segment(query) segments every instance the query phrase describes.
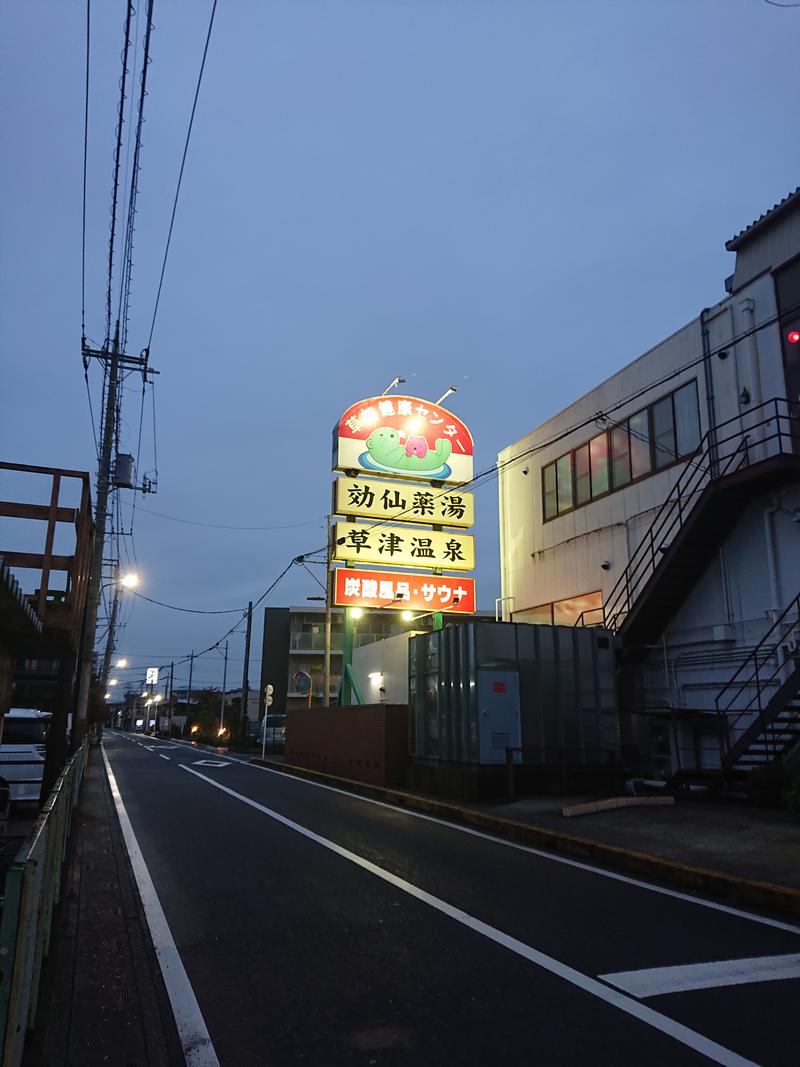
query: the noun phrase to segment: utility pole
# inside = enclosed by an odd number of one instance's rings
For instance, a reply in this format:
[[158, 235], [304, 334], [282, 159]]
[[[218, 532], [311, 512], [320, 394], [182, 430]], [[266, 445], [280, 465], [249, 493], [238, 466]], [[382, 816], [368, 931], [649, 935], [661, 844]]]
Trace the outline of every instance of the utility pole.
[[186, 720], [188, 721], [190, 710], [191, 696], [193, 669], [194, 654], [192, 649], [190, 656], [189, 676], [187, 694]]
[[331, 653], [332, 607], [333, 594], [332, 581], [333, 574], [332, 561], [331, 526], [331, 516], [327, 514], [326, 519], [327, 548], [326, 553], [326, 592], [324, 632], [323, 707], [330, 707]]
[[219, 735], [221, 738], [224, 727], [224, 714], [226, 687], [227, 673], [228, 647], [228, 642], [226, 639], [224, 658], [224, 663], [223, 682], [221, 698]]
[[99, 690], [103, 694], [107, 691], [111, 660], [115, 647], [115, 641], [114, 637], [118, 614], [120, 594], [119, 577], [119, 569], [117, 565], [114, 581], [114, 588], [109, 626], [101, 672]]
[[173, 707], [173, 694], [174, 672], [174, 661], [170, 666], [169, 697], [168, 720], [168, 738], [171, 738]]
[[[110, 348], [108, 342], [100, 349], [92, 349], [82, 340], [82, 358], [87, 369], [91, 358], [100, 360], [107, 369], [106, 405], [103, 415], [101, 444], [97, 475], [95, 522], [79, 663], [79, 681], [70, 744], [72, 752], [82, 743], [87, 731], [88, 708], [93, 669], [98, 610], [101, 596], [102, 571], [106, 538], [109, 496], [112, 478], [112, 457], [117, 428], [117, 410], [119, 398], [120, 368], [140, 371], [145, 379], [156, 373], [149, 366], [149, 352], [146, 348], [140, 356], [129, 356], [120, 352], [120, 324], [117, 320]], [[109, 638], [109, 643], [113, 651], [113, 626], [116, 621], [114, 613], [118, 606], [118, 589], [115, 589]]]
[[252, 601], [248, 603], [246, 629], [241, 699], [241, 733], [243, 745], [247, 745], [249, 732], [248, 717], [249, 677], [248, 679], [252, 621]]
[[88, 583], [86, 612], [80, 663], [80, 678], [71, 738], [71, 750], [78, 749], [87, 733], [88, 710], [98, 610], [100, 600], [102, 573], [111, 471], [111, 458], [115, 436], [119, 378], [119, 322], [117, 322], [111, 347], [102, 440], [98, 471], [94, 537]]

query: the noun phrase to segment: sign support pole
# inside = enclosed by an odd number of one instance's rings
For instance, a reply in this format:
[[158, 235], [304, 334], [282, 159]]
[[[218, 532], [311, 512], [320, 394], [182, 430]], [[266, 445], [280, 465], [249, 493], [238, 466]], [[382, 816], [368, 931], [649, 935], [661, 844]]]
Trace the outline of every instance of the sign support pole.
[[323, 698], [322, 704], [325, 708], [330, 706], [331, 658], [331, 641], [333, 590], [332, 546], [331, 541], [331, 516], [327, 514], [326, 519], [327, 542], [326, 561], [326, 591], [324, 637]]
[[352, 689], [350, 676], [348, 668], [352, 667], [353, 645], [353, 634], [354, 620], [351, 608], [345, 608], [344, 613], [344, 633], [342, 659], [342, 669], [340, 693], [340, 705], [349, 706], [352, 702]]

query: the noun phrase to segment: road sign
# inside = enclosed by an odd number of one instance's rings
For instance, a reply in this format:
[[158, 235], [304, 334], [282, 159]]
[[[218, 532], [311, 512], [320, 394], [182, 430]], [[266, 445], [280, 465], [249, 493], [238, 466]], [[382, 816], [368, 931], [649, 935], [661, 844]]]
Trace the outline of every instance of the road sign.
[[146, 684], [150, 685], [154, 685], [158, 684], [159, 670], [157, 667], [148, 667], [146, 671]]
[[305, 695], [309, 693], [311, 686], [311, 678], [305, 671], [298, 671], [293, 674], [293, 678], [295, 685], [296, 692], [301, 695]]

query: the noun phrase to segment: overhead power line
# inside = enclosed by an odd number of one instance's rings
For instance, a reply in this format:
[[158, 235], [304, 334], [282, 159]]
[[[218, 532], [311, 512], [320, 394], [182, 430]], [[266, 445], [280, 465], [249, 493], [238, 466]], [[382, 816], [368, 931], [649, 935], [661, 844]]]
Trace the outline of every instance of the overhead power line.
[[179, 523], [202, 527], [236, 531], [272, 531], [298, 528], [317, 524], [320, 520], [314, 519], [296, 523], [277, 525], [255, 526], [242, 526], [211, 523], [179, 517], [169, 515], [145, 508], [139, 505], [138, 510], [148, 514]]
[[119, 177], [123, 134], [124, 114], [128, 69], [128, 59], [130, 50], [132, 17], [135, 12], [132, 3], [128, 2], [126, 15], [124, 44], [122, 56], [122, 72], [120, 80], [120, 96], [118, 104], [118, 114], [112, 190], [112, 200], [108, 260], [108, 272], [106, 298], [106, 345], [109, 341], [111, 336], [112, 304], [113, 271], [118, 201], [119, 197]]
[[218, 609], [214, 610], [204, 609], [195, 609], [180, 607], [155, 600], [133, 590], [127, 590], [135, 596], [152, 604], [175, 611], [187, 613], [213, 615], [237, 613], [241, 613], [242, 608], [228, 609]]
[[205, 66], [217, 5], [217, 0], [213, 0], [205, 42], [186, 136], [175, 194], [162, 264], [151, 325], [147, 344], [148, 350], [152, 343], [169, 252], [184, 171]]
[[[434, 499], [459, 490], [476, 489], [492, 480], [502, 471], [567, 438], [578, 431], [594, 424], [599, 425], [604, 419], [611, 423], [610, 414], [626, 406], [675, 379], [687, 371], [708, 361], [715, 356], [767, 328], [796, 313], [800, 308], [800, 303], [769, 317], [726, 341], [707, 353], [703, 353], [652, 382], [637, 389], [609, 406], [590, 415], [575, 424], [505, 460], [497, 462], [479, 472], [469, 481], [456, 486], [445, 487], [434, 492]], [[384, 519], [377, 519], [369, 524], [368, 529], [374, 529], [395, 521], [402, 515], [410, 514], [414, 509], [410, 507]], [[306, 556], [325, 551], [323, 546]]]
[[124, 352], [126, 348], [133, 264], [133, 240], [139, 184], [140, 161], [148, 69], [150, 62], [150, 44], [153, 25], [152, 21], [154, 0], [147, 0], [145, 27], [137, 118], [128, 202], [126, 228], [123, 250], [123, 266], [119, 289], [118, 312], [118, 319], [121, 323], [120, 345]]
[[[85, 302], [86, 256], [86, 214], [87, 192], [88, 138], [90, 71], [91, 12], [91, 0], [87, 0], [86, 7], [86, 42], [85, 73], [84, 124], [83, 159], [82, 204], [82, 259], [81, 282], [81, 331], [82, 343], [85, 343]], [[91, 395], [90, 397], [90, 411], [91, 409]]]

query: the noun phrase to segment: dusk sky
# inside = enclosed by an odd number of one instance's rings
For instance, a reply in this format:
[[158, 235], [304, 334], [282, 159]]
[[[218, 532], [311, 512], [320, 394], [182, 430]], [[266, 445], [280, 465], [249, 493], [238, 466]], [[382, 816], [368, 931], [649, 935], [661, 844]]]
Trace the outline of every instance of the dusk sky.
[[[477, 471], [492, 466], [498, 452], [721, 298], [735, 259], [723, 243], [800, 183], [797, 113], [800, 11], [753, 0], [219, 0], [150, 358], [155, 369], [158, 493], [138, 499], [134, 543], [145, 596], [204, 611], [241, 607], [258, 598], [294, 555], [321, 547], [329, 504], [331, 427], [351, 402], [380, 392], [399, 374], [408, 393], [435, 400], [452, 383], [459, 391], [447, 402], [474, 433]], [[3, 459], [93, 470], [96, 463], [81, 357], [81, 234], [85, 5], [77, 0], [7, 4], [0, 25], [2, 168], [0, 172], [0, 320]], [[185, 133], [210, 10], [210, 0], [156, 0], [136, 234], [129, 351], [146, 345]], [[116, 98], [125, 3], [93, 4], [87, 235], [87, 335], [101, 345]], [[212, 644], [236, 617], [182, 614], [129, 598], [118, 650], [142, 670]], [[499, 592], [496, 479], [477, 489], [478, 602], [489, 610]], [[303, 569], [293, 568], [267, 601], [273, 606], [300, 603], [321, 591]], [[122, 450], [137, 451], [140, 385], [131, 378], [123, 409]], [[156, 468], [148, 393], [139, 473]], [[210, 654], [195, 669], [196, 683], [221, 684], [221, 659]], [[242, 637], [231, 638], [231, 685], [241, 681]], [[261, 612], [256, 619], [251, 685], [259, 683]], [[101, 375], [94, 365], [89, 378], [97, 418]]]

